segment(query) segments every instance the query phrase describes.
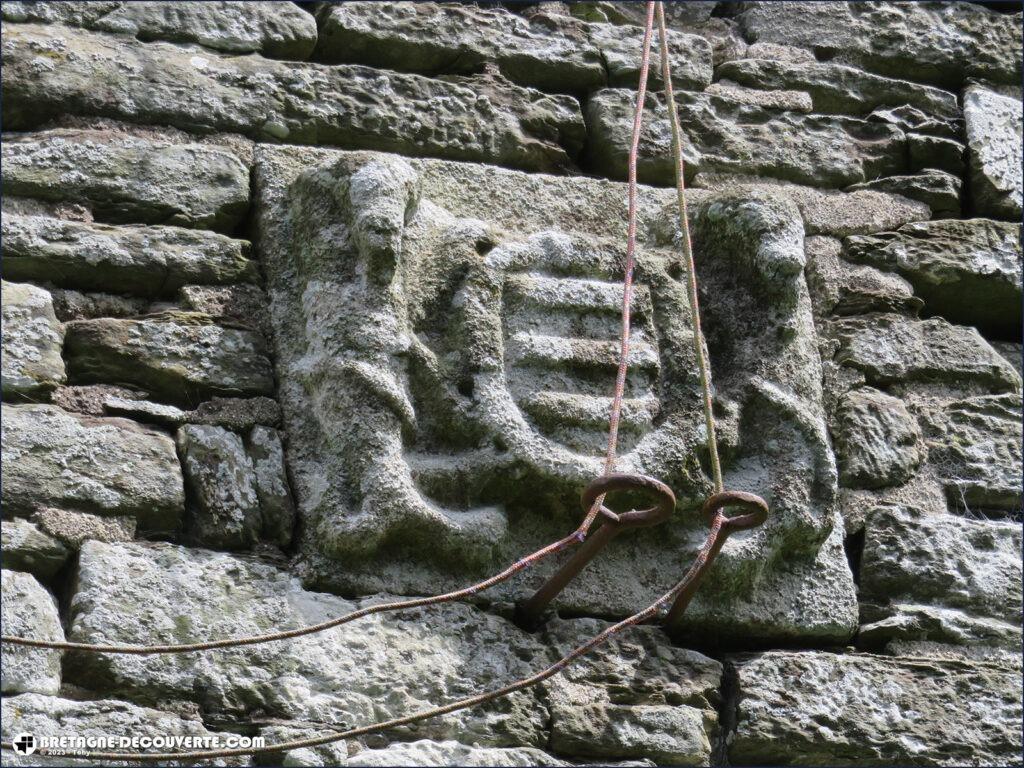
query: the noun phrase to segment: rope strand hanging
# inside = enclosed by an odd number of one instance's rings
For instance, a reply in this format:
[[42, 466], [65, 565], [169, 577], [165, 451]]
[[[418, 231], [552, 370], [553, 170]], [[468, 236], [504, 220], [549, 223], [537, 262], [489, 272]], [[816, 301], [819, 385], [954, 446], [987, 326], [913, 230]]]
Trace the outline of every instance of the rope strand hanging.
[[[723, 491], [713, 418], [710, 381], [700, 325], [697, 288], [687, 216], [679, 126], [671, 84], [671, 71], [662, 2], [648, 2], [640, 73], [629, 158], [627, 246], [623, 296], [619, 362], [609, 421], [609, 436], [603, 475], [584, 491], [583, 504], [587, 512], [579, 527], [568, 536], [533, 552], [497, 574], [467, 588], [435, 596], [375, 605], [314, 625], [267, 634], [178, 645], [103, 645], [3, 636], [0, 641], [30, 647], [118, 654], [182, 653], [242, 646], [293, 638], [320, 632], [368, 615], [448, 602], [474, 595], [508, 579], [520, 571], [552, 555], [584, 541], [599, 514], [605, 518], [587, 558], [575, 558], [580, 570], [620, 527], [656, 524], [669, 515], [676, 502], [670, 489], [651, 477], [614, 474], [619, 420], [628, 367], [632, 283], [635, 264], [637, 162], [655, 13], [658, 17], [662, 72], [671, 124], [684, 257], [694, 325], [694, 343], [701, 381], [708, 447], [716, 493], [702, 507], [711, 531], [684, 577], [667, 592], [644, 609], [604, 630], [538, 673], [493, 690], [408, 715], [344, 731], [268, 745], [263, 747], [158, 753], [80, 752], [73, 757], [102, 761], [134, 761], [203, 760], [235, 756], [273, 753], [322, 745], [407, 725], [491, 701], [537, 684], [561, 672], [566, 666], [628, 627], [656, 618], [663, 607], [671, 605], [669, 618], [682, 613], [729, 534], [762, 524], [769, 513], [765, 501], [751, 494]], [[617, 515], [602, 505], [607, 492], [624, 488], [640, 488], [659, 496], [662, 501], [651, 509]], [[533, 608], [542, 607], [560, 590], [555, 575], [550, 582], [559, 589], [550, 590], [542, 604], [536, 599]], [[736, 505], [747, 511], [730, 519], [722, 510]], [[2, 741], [0, 747], [13, 750], [12, 742]]]
[[[195, 652], [259, 644], [300, 637], [324, 631], [369, 615], [440, 604], [470, 597], [507, 580], [521, 571], [563, 550], [584, 542], [597, 517], [601, 513], [605, 494], [601, 493], [592, 503], [579, 527], [569, 535], [522, 558], [501, 572], [469, 587], [434, 596], [379, 604], [319, 623], [295, 629], [244, 637], [179, 644], [138, 645], [100, 644], [43, 640], [13, 636], [0, 636], [0, 642], [45, 649], [131, 655], [151, 655]], [[646, 97], [654, 19], [653, 3], [648, 3], [642, 50], [640, 72], [629, 159], [627, 244], [618, 365], [609, 421], [609, 434], [604, 465], [604, 477], [610, 476], [615, 465], [620, 417], [628, 366], [633, 274], [635, 266], [637, 203], [637, 158], [642, 125], [642, 108]], [[652, 479], [632, 476], [640, 478], [641, 483]], [[544, 608], [535, 602], [534, 609]]]

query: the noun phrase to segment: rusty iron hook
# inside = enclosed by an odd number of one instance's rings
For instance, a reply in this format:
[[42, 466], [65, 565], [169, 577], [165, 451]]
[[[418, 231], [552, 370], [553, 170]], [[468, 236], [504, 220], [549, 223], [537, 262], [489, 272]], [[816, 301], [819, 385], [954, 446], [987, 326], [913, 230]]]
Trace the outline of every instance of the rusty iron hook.
[[581, 494], [581, 504], [584, 511], [590, 510], [598, 499], [606, 494], [618, 491], [638, 491], [647, 493], [656, 499], [656, 504], [650, 508], [619, 513], [614, 512], [602, 504], [599, 512], [605, 522], [585, 540], [583, 544], [567, 562], [527, 601], [517, 608], [517, 620], [522, 626], [532, 628], [537, 626], [547, 606], [586, 566], [612, 539], [624, 530], [649, 527], [662, 523], [670, 517], [676, 503], [675, 495], [669, 487], [655, 478], [639, 474], [609, 473], [590, 483]]
[[[617, 514], [602, 504], [600, 511], [605, 523], [586, 540], [581, 548], [524, 603], [517, 607], [517, 622], [528, 628], [536, 627], [549, 604], [616, 535], [627, 529], [649, 527], [668, 520], [675, 506], [675, 495], [668, 486], [651, 477], [635, 474], [612, 473], [601, 477], [589, 484], [580, 497], [583, 510], [589, 510], [599, 497], [611, 492], [629, 490], [646, 492], [658, 499], [654, 507]], [[701, 512], [712, 531], [687, 574], [665, 619], [666, 626], [675, 627], [718, 553], [731, 533], [756, 527], [764, 523], [769, 512], [767, 503], [758, 495], [737, 491], [727, 491], [714, 494], [706, 500]], [[722, 511], [728, 507], [739, 507], [747, 511], [730, 517]]]
[[[755, 494], [737, 491], [725, 491], [711, 495], [702, 507], [702, 514], [713, 531], [697, 556], [682, 586], [666, 616], [664, 624], [671, 629], [675, 628], [697, 590], [700, 582], [711, 566], [718, 553], [731, 533], [760, 526], [767, 518], [769, 511], [766, 501]], [[725, 515], [723, 511], [726, 507], [739, 507], [748, 510], [745, 514], [740, 514], [730, 517]], [[715, 526], [720, 517], [721, 523]]]

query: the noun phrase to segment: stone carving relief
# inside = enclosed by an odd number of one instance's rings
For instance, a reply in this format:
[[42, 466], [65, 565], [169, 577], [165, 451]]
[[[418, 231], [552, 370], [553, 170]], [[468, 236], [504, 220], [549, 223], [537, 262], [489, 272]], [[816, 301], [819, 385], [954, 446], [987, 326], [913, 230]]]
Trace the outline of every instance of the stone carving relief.
[[[371, 154], [297, 150], [261, 150], [257, 186], [266, 203], [258, 208], [278, 346], [280, 389], [291, 438], [287, 453], [303, 520], [303, 576], [316, 586], [430, 593], [466, 584], [567, 533], [579, 519], [579, 492], [601, 472], [618, 350], [624, 256], [624, 184], [547, 177], [542, 189], [528, 175], [475, 166]], [[759, 198], [696, 195], [694, 218], [727, 486], [764, 495], [774, 510], [768, 525], [728, 544], [709, 596], [741, 603], [765, 582], [787, 606], [794, 588], [822, 569], [850, 581], [833, 533], [836, 472], [824, 424], [817, 344], [803, 274], [803, 227], [795, 207]], [[631, 345], [617, 468], [655, 476], [672, 486], [680, 502], [670, 523], [618, 542], [561, 598], [565, 607], [614, 614], [631, 609], [677, 579], [705, 533], [694, 511], [711, 491], [692, 342], [692, 323], [667, 190], [644, 190]], [[851, 582], [848, 601], [824, 607], [827, 633], [856, 622]], [[523, 596], [553, 564], [496, 593], [506, 598]]]

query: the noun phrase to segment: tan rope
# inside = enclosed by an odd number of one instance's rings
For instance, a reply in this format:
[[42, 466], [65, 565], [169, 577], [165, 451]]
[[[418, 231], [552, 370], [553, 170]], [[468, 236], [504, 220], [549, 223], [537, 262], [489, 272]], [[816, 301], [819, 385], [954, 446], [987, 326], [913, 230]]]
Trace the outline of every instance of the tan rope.
[[711, 377], [705, 353], [705, 344], [701, 326], [696, 271], [693, 254], [685, 192], [684, 163], [682, 154], [681, 133], [673, 89], [668, 51], [668, 43], [663, 4], [659, 0], [656, 4], [660, 40], [662, 76], [670, 122], [678, 204], [679, 222], [682, 234], [683, 256], [693, 320], [694, 347], [700, 379], [708, 447], [715, 491], [720, 494], [724, 489], [718, 449], [711, 386]]

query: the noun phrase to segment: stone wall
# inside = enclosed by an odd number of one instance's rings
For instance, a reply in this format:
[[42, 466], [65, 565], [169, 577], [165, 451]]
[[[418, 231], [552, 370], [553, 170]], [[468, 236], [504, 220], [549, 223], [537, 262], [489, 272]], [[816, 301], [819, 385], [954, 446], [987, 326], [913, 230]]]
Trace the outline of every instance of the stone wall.
[[[640, 51], [642, 3], [4, 2], [3, 13], [3, 632], [102, 643], [186, 642], [302, 626], [398, 595], [427, 595], [469, 584], [570, 531], [579, 517], [578, 492], [600, 472], [615, 365], [625, 241], [626, 160]], [[636, 627], [551, 681], [491, 704], [360, 740], [240, 761], [257, 765], [873, 764], [1002, 765], [1021, 755], [1021, 9], [968, 3], [667, 3], [673, 71], [683, 122], [690, 207], [727, 487], [760, 493], [773, 509], [767, 525], [731, 540], [679, 628]], [[235, 732], [279, 740], [403, 715], [523, 677], [659, 595], [679, 578], [704, 536], [696, 510], [711, 488], [692, 347], [692, 314], [679, 261], [666, 108], [653, 73], [641, 145], [636, 307], [618, 467], [664, 479], [680, 501], [668, 524], [618, 539], [559, 599], [538, 631], [514, 624], [514, 607], [554, 570], [549, 562], [468, 602], [375, 617], [296, 641], [176, 657], [99, 656], [4, 648], [2, 735]], [[4, 752], [5, 765], [45, 764]]]

